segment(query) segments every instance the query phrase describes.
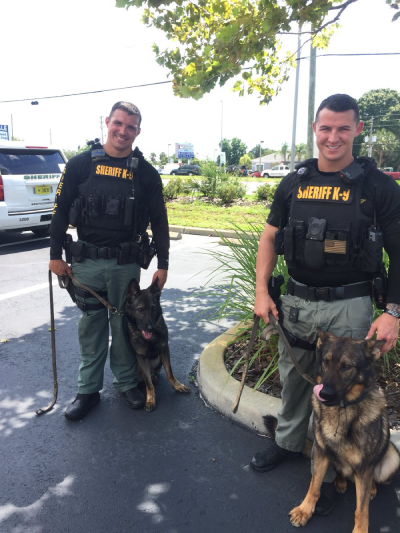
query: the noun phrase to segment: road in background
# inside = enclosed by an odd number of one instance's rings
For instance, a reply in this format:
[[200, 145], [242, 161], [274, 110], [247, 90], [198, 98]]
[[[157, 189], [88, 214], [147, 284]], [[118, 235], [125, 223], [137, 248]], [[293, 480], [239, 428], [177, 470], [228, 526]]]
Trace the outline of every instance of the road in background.
[[[157, 409], [152, 413], [129, 410], [112, 386], [112, 374], [107, 366], [100, 404], [81, 422], [69, 422], [62, 413], [75, 396], [79, 359], [77, 336], [77, 324], [80, 313], [73, 305], [65, 291], [55, 287], [56, 340], [59, 382], [59, 399], [53, 411], [40, 417], [35, 416], [35, 410], [48, 404], [53, 396], [47, 275], [49, 239], [38, 239], [28, 232], [21, 235], [0, 233], [1, 278], [0, 339], [9, 341], [0, 344], [0, 531], [6, 533], [195, 533], [293, 533], [286, 513], [304, 497], [310, 478], [310, 466], [307, 458], [289, 462], [265, 474], [254, 473], [248, 465], [253, 453], [265, 447], [265, 439], [229, 421], [203, 403], [194, 384], [189, 395], [178, 394], [170, 386], [163, 372], [157, 387]], [[192, 370], [204, 347], [231, 323], [209, 323], [199, 320], [198, 314], [217, 303], [219, 295], [202, 296], [196, 293], [215, 264], [206, 252], [218, 246], [216, 238], [183, 235], [182, 240], [171, 242], [171, 267], [167, 284], [162, 295], [162, 304], [169, 329], [173, 369], [178, 379], [188, 385]], [[400, 531], [400, 480], [389, 486], [380, 488], [370, 507], [370, 532], [394, 533]], [[351, 484], [348, 493], [340, 496], [335, 511], [327, 518], [313, 518], [304, 530], [308, 533], [331, 533], [335, 531], [351, 531], [354, 517], [355, 489]], [[155, 267], [152, 263], [148, 272], [143, 273], [142, 286], [148, 286]]]

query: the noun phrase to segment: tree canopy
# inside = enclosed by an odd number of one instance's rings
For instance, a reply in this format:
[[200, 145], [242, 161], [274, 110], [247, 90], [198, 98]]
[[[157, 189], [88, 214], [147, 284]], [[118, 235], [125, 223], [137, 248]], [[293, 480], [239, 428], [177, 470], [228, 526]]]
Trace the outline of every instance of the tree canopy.
[[[307, 32], [314, 45], [320, 47], [326, 46], [344, 9], [360, 0], [249, 0], [198, 0], [194, 3], [186, 0], [116, 0], [117, 7], [144, 7], [143, 23], [153, 26], [165, 32], [167, 38], [178, 43], [175, 48], [162, 50], [153, 44], [157, 62], [168, 69], [173, 78], [173, 90], [176, 95], [198, 99], [218, 85], [222, 86], [229, 80], [241, 74], [241, 78], [234, 83], [234, 89], [240, 94], [257, 92], [261, 103], [268, 103], [279, 90], [281, 85], [288, 77], [289, 68], [295, 64], [294, 54], [282, 55], [281, 50], [281, 36], [290, 32], [296, 27], [311, 23], [313, 30]], [[396, 10], [393, 20], [398, 19], [400, 0], [381, 0]]]
[[356, 140], [354, 146], [354, 151], [355, 155], [368, 155], [368, 144], [365, 137], [370, 136], [372, 126], [372, 136], [376, 138], [376, 142], [372, 142], [372, 156], [376, 158], [379, 167], [390, 166], [397, 168], [400, 163], [400, 93], [391, 89], [376, 89], [367, 92], [359, 98], [358, 103], [360, 111], [360, 117], [365, 123], [364, 129], [362, 133]]

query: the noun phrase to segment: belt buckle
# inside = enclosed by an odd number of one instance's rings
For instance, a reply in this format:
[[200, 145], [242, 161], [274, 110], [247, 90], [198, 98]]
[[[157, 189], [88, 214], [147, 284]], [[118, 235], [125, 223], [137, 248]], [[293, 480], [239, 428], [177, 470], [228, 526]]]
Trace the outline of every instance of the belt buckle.
[[98, 257], [101, 258], [107, 259], [108, 257], [108, 248], [106, 247], [102, 247], [98, 248]]
[[329, 287], [316, 287], [315, 290], [315, 292], [317, 300], [331, 301], [331, 296], [330, 292], [331, 292]]

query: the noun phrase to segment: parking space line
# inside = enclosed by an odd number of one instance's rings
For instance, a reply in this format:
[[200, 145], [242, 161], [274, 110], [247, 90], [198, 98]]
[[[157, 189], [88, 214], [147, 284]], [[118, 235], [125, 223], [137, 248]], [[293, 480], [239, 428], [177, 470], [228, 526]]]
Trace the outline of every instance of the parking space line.
[[[21, 289], [11, 292], [0, 295], [0, 301], [15, 297], [39, 290], [49, 287], [48, 281], [47, 283], [44, 283], [36, 285], [23, 289]], [[58, 285], [58, 281], [56, 278], [52, 283], [53, 286]]]

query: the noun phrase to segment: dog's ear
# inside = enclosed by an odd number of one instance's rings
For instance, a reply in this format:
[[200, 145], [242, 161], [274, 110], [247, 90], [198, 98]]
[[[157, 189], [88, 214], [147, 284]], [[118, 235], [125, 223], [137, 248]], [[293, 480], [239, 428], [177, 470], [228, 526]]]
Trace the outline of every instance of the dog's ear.
[[376, 360], [377, 359], [381, 356], [380, 348], [385, 344], [386, 340], [375, 340], [371, 339], [369, 340], [365, 340], [363, 343], [364, 350], [367, 357], [371, 357]]
[[140, 295], [141, 291], [140, 292], [140, 287], [136, 279], [134, 277], [130, 282], [128, 288], [127, 296], [130, 297], [136, 297]]
[[317, 348], [321, 348], [321, 346], [329, 341], [332, 341], [336, 339], [336, 336], [333, 334], [329, 332], [325, 332], [320, 330], [317, 330], [317, 334], [319, 338], [318, 337], [317, 344]]
[[161, 293], [158, 283], [158, 275], [152, 284], [151, 283], [150, 289], [151, 293], [155, 294], [155, 295], [159, 296]]

